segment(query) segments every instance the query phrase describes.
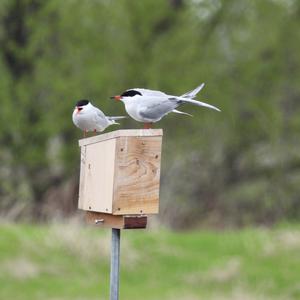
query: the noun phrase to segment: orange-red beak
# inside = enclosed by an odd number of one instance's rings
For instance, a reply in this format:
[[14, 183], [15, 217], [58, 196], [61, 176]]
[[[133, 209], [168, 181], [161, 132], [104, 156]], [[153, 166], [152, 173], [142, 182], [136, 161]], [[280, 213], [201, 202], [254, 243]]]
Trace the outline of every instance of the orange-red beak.
[[80, 107], [76, 107], [75, 110], [76, 108], [76, 113], [78, 113], [84, 108]]
[[121, 96], [119, 95], [115, 96], [113, 96], [109, 98], [114, 99], [118, 101], [121, 100]]

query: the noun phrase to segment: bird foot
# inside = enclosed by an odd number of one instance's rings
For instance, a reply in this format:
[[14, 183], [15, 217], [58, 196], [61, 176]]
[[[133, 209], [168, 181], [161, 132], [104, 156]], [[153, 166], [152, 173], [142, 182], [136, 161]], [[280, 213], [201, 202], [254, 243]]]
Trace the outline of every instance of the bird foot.
[[144, 123], [144, 129], [151, 129], [152, 128], [152, 124], [154, 123]]

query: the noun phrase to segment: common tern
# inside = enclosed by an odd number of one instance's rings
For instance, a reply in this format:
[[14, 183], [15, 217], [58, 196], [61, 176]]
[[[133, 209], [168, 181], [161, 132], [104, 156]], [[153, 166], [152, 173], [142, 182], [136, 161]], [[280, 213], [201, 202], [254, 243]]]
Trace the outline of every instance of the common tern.
[[204, 86], [204, 82], [196, 88], [180, 96], [169, 95], [165, 93], [160, 91], [138, 88], [129, 89], [124, 92], [120, 95], [114, 96], [110, 98], [121, 101], [125, 104], [125, 108], [128, 114], [135, 120], [139, 122], [143, 122], [145, 124], [145, 128], [150, 128], [152, 123], [158, 122], [160, 120], [166, 115], [171, 112], [180, 114], [191, 115], [185, 112], [180, 111], [175, 109], [182, 104], [188, 103], [209, 108], [219, 111], [221, 110], [216, 107], [206, 103], [195, 100], [194, 99], [196, 96]]
[[92, 104], [89, 100], [84, 99], [77, 102], [72, 115], [72, 119], [74, 124], [84, 132], [84, 136], [86, 136], [86, 133], [90, 131], [97, 132], [101, 132], [105, 130], [109, 126], [114, 124], [118, 124], [116, 120], [122, 119], [127, 117], [121, 116], [106, 116], [101, 110], [94, 106]]

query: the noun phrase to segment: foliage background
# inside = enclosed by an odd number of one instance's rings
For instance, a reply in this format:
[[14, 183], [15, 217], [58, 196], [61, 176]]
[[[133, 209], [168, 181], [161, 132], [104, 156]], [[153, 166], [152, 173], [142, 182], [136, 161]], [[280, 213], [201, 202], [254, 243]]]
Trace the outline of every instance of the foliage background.
[[[156, 125], [165, 129], [163, 153], [161, 204], [161, 221], [174, 228], [194, 227], [199, 225], [226, 226], [239, 226], [253, 224], [271, 224], [283, 220], [298, 220], [300, 212], [300, 150], [299, 133], [300, 129], [299, 104], [300, 2], [295, 0], [186, 0], [129, 1], [99, 0], [82, 1], [76, 0], [0, 0], [0, 96], [1, 100], [0, 119], [0, 207], [2, 216], [14, 219], [41, 220], [73, 214], [76, 210], [79, 158], [77, 140], [82, 135], [71, 123], [71, 113], [75, 103], [79, 98], [89, 98], [107, 114], [125, 114], [123, 105], [110, 102], [108, 97], [131, 87], [143, 87], [162, 90], [172, 94], [182, 94], [205, 81], [206, 87], [198, 98], [222, 108], [222, 113], [187, 106], [183, 108], [195, 117], [169, 115]], [[122, 128], [138, 128], [142, 125], [128, 119], [122, 123]]]

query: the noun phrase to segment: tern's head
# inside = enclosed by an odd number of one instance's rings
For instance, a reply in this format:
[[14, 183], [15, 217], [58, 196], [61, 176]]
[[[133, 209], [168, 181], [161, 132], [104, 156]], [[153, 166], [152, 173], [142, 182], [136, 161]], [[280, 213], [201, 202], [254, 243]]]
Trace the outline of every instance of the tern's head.
[[81, 100], [79, 100], [76, 104], [74, 111], [76, 111], [76, 113], [79, 113], [85, 110], [91, 105], [89, 100], [83, 99]]
[[110, 97], [112, 98], [110, 99], [114, 99], [118, 101], [122, 100], [131, 99], [136, 96], [142, 96], [142, 93], [135, 89], [131, 89], [127, 90], [120, 95]]

